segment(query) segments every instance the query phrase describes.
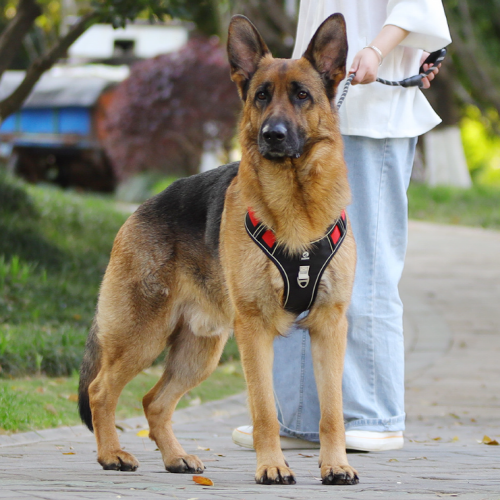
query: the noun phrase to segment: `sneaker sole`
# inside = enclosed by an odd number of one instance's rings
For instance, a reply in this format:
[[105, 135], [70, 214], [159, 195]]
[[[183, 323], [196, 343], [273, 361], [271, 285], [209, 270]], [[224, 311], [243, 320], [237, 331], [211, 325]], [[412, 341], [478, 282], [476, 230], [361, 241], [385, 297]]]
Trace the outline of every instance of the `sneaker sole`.
[[353, 436], [346, 432], [346, 449], [350, 450], [371, 452], [376, 451], [385, 451], [401, 449], [404, 445], [404, 439], [402, 435], [376, 436]]
[[[282, 450], [301, 449], [319, 449], [321, 444], [305, 440], [280, 436], [280, 445]], [[235, 429], [232, 434], [232, 439], [234, 443], [242, 447], [249, 449], [254, 449], [253, 442], [253, 437], [251, 433], [249, 433]]]
[[[395, 450], [403, 448], [404, 444], [404, 439], [402, 435], [376, 436], [367, 435], [355, 436], [346, 433], [346, 449], [354, 451], [366, 451], [366, 452]], [[320, 449], [320, 443], [299, 439], [280, 436], [280, 445], [282, 450], [303, 449]], [[232, 434], [232, 440], [237, 445], [249, 449], [254, 449], [252, 433], [243, 432], [235, 429]]]

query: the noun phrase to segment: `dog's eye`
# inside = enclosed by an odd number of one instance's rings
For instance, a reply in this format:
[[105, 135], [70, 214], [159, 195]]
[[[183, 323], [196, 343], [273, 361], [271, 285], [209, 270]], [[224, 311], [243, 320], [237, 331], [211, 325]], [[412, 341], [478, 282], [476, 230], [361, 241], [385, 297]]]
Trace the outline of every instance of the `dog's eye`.
[[267, 96], [265, 92], [261, 91], [262, 92], [258, 92], [256, 96], [258, 100], [260, 100], [262, 101], [267, 99]]
[[308, 98], [308, 93], [304, 91], [300, 91], [299, 93], [298, 91], [297, 97], [298, 99], [303, 100], [307, 98]]

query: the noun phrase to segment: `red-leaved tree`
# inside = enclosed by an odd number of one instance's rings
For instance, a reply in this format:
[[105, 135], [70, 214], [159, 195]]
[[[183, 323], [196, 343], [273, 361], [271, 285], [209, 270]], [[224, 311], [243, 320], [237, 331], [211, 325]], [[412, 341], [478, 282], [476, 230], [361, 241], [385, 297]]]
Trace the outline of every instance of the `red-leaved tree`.
[[194, 38], [177, 52], [136, 63], [132, 68], [130, 77], [116, 88], [114, 96], [106, 112], [104, 146], [114, 166], [117, 177], [123, 179], [138, 172], [155, 170], [170, 174], [190, 175], [197, 172], [204, 147], [217, 140], [226, 148], [234, 135], [238, 112], [240, 105], [236, 90], [229, 76], [229, 66], [225, 52], [216, 37], [210, 39]]

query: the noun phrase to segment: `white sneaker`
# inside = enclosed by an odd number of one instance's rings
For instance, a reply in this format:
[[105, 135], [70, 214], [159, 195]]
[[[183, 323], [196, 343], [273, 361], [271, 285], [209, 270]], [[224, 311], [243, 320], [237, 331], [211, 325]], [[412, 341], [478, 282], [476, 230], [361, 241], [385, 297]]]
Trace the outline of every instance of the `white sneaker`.
[[[379, 432], [356, 430], [348, 430], [346, 433], [346, 449], [361, 451], [383, 451], [400, 449], [404, 446], [403, 431]], [[247, 448], [253, 449], [253, 426], [241, 426], [233, 430], [232, 436], [233, 442], [238, 445]], [[280, 442], [282, 450], [289, 449], [317, 449], [321, 446], [319, 443], [296, 438], [292, 438], [280, 436]]]
[[[247, 448], [254, 449], [253, 442], [253, 426], [241, 426], [233, 430], [232, 439], [235, 444]], [[296, 438], [280, 436], [280, 444], [282, 450], [295, 449], [317, 449], [320, 447], [319, 443]]]
[[346, 449], [361, 451], [384, 451], [402, 449], [404, 444], [403, 431], [394, 431], [380, 432], [357, 430], [346, 430]]

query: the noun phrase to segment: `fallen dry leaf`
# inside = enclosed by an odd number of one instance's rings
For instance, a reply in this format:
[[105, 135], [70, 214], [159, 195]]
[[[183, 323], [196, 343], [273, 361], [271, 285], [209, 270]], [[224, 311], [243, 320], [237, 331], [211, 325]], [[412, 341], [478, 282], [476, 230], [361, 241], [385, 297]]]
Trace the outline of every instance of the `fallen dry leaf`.
[[313, 455], [309, 455], [301, 453], [300, 453], [297, 455], [307, 458], [312, 458], [315, 456]]
[[212, 480], [208, 478], [201, 476], [193, 476], [193, 481], [198, 484], [206, 486], [213, 486], [214, 484]]
[[149, 437], [149, 431], [148, 429], [144, 429], [137, 432], [136, 435], [139, 437]]
[[443, 438], [439, 437], [437, 437], [432, 439], [435, 441], [439, 441]]
[[478, 442], [481, 444], [492, 445], [499, 445], [498, 441], [494, 439], [491, 439], [489, 436], [485, 435], [484, 434], [482, 441]]
[[61, 454], [66, 455], [74, 455], [77, 453], [73, 452], [64, 452]]
[[389, 458], [388, 462], [399, 462], [399, 460], [394, 458], [390, 459]]
[[78, 402], [79, 398], [77, 394], [70, 394], [67, 399], [70, 401], [74, 402]]
[[50, 413], [54, 414], [52, 415], [57, 415], [58, 413], [55, 407], [51, 404], [48, 404], [44, 406], [44, 409]]
[[207, 451], [211, 451], [211, 449], [210, 448], [206, 448], [199, 446], [196, 448], [199, 450]]
[[458, 436], [454, 436], [451, 440], [451, 442], [455, 442], [459, 441], [459, 437]]
[[36, 392], [38, 393], [42, 393], [42, 394], [46, 392], [45, 388], [41, 386], [40, 386], [36, 388]]

